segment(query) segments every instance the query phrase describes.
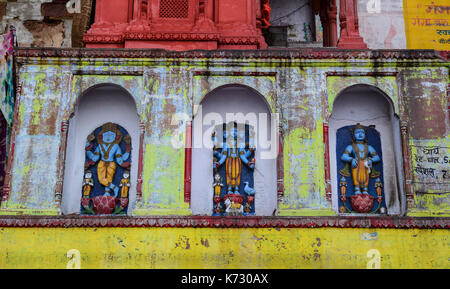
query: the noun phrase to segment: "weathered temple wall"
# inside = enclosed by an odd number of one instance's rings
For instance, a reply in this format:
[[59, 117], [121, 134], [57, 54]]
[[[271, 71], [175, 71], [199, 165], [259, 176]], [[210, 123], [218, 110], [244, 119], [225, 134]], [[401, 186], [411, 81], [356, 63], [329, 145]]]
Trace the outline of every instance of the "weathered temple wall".
[[[450, 119], [448, 107], [448, 70], [437, 67], [423, 70], [415, 68], [406, 69], [403, 73], [404, 77], [400, 89], [406, 94], [410, 96], [407, 100], [408, 111], [411, 116], [409, 144], [412, 164], [416, 207], [418, 212], [433, 215], [433, 212], [444, 210], [449, 207], [449, 166], [448, 155], [450, 144], [449, 128], [450, 124]], [[439, 77], [447, 78], [447, 81], [436, 81]], [[416, 80], [423, 83], [419, 85]]]
[[[184, 201], [184, 178], [185, 148], [172, 146], [174, 137], [184, 143], [186, 122], [173, 122], [173, 114], [180, 113], [192, 117], [194, 105], [198, 105], [205, 94], [222, 85], [233, 84], [246, 85], [265, 97], [270, 107], [280, 114], [280, 126], [283, 132], [283, 171], [284, 196], [277, 213], [281, 215], [331, 215], [336, 214], [327, 198], [325, 172], [324, 122], [328, 122], [334, 100], [344, 88], [357, 84], [367, 84], [377, 86], [390, 97], [401, 124], [409, 133], [407, 150], [413, 156], [417, 146], [448, 147], [449, 127], [447, 104], [448, 63], [439, 58], [411, 62], [401, 59], [375, 63], [374, 61], [356, 58], [344, 60], [282, 58], [278, 60], [255, 59], [211, 58], [207, 60], [126, 58], [20, 58], [18, 81], [22, 87], [18, 96], [19, 106], [16, 131], [16, 144], [12, 166], [12, 182], [10, 198], [1, 213], [10, 214], [32, 213], [37, 214], [56, 214], [58, 205], [54, 196], [58, 193], [57, 182], [61, 177], [59, 171], [62, 164], [59, 154], [62, 139], [61, 124], [69, 119], [77, 98], [84, 91], [95, 84], [110, 83], [122, 86], [135, 98], [138, 114], [144, 127], [142, 200], [136, 203], [135, 215], [191, 214], [188, 203]], [[408, 214], [427, 216], [449, 216], [448, 182], [441, 171], [439, 180], [433, 179], [422, 182], [417, 173], [417, 166], [411, 156], [409, 164], [412, 174], [405, 176], [405, 183], [414, 185], [413, 191], [408, 200]], [[399, 161], [405, 157], [396, 156]]]

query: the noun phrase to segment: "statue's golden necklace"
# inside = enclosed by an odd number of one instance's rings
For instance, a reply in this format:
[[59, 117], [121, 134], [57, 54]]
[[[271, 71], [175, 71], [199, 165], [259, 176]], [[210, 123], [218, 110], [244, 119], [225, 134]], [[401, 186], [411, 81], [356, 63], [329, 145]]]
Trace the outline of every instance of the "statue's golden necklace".
[[[363, 143], [362, 144], [364, 145], [364, 149], [362, 152], [359, 148], [358, 143], [353, 143], [352, 146], [356, 156], [357, 156], [357, 159], [361, 160], [365, 160], [367, 158], [368, 154], [368, 145]], [[361, 152], [363, 153], [361, 157]]]
[[114, 144], [115, 143], [111, 143], [109, 146], [106, 150], [104, 149], [103, 145], [104, 145], [106, 144], [102, 142], [101, 144], [100, 142], [100, 148], [103, 154], [104, 158], [105, 159], [109, 159], [109, 154]]

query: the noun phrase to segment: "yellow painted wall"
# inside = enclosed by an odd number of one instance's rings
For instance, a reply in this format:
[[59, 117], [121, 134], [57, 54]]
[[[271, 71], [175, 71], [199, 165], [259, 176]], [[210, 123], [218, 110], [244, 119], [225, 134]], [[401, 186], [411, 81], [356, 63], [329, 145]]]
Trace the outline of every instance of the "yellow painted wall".
[[448, 0], [404, 0], [405, 29], [408, 49], [425, 49], [450, 50], [450, 4]]
[[376, 261], [376, 255], [367, 256], [368, 250], [375, 249], [380, 253], [380, 268], [450, 268], [449, 230], [407, 229], [362, 229], [318, 228], [309, 229], [295, 228], [291, 229], [259, 228], [242, 229], [214, 228], [0, 228], [0, 268], [66, 268], [68, 263], [77, 259], [70, 260], [67, 256], [68, 250], [75, 249], [80, 252], [80, 268], [262, 268], [366, 268], [369, 261]]

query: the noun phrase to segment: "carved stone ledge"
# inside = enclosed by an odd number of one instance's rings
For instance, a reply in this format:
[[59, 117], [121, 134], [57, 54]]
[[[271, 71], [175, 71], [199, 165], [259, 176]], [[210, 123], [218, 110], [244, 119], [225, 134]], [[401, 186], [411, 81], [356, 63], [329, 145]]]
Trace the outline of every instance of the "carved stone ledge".
[[124, 39], [122, 34], [107, 34], [109, 35], [101, 34], [85, 34], [83, 37], [83, 41], [86, 43], [121, 43], [125, 40]]
[[222, 228], [308, 228], [330, 227], [341, 228], [401, 228], [408, 229], [412, 228], [427, 229], [450, 229], [450, 218], [438, 217], [360, 217], [356, 216], [346, 217], [262, 217], [256, 216], [248, 217], [222, 217], [200, 216], [172, 216], [132, 217], [87, 216], [20, 216], [15, 217], [9, 216], [0, 217], [0, 227], [189, 227]]
[[258, 45], [260, 41], [260, 38], [258, 37], [248, 37], [230, 36], [221, 36], [219, 40], [219, 44], [224, 44], [231, 45], [229, 44], [236, 45]]
[[244, 58], [255, 59], [343, 59], [390, 60], [394, 59], [401, 60], [434, 60], [442, 62], [446, 62], [439, 52], [432, 50], [346, 50], [331, 48], [307, 48], [285, 49], [255, 50], [206, 50], [184, 51], [171, 51], [159, 49], [130, 49], [116, 48], [98, 49], [86, 48], [82, 49], [70, 48], [65, 49], [59, 48], [16, 48], [15, 53], [15, 57], [61, 57], [84, 58], [101, 58], [105, 57], [118, 58], [219, 58], [240, 59]]

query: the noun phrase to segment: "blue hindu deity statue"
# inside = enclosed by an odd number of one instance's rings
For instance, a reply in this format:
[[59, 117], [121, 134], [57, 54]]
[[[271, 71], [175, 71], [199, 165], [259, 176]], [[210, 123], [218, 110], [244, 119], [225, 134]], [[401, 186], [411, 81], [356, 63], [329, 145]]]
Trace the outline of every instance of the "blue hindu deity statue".
[[[372, 127], [365, 127], [358, 123], [352, 127], [344, 127], [337, 131], [337, 155], [340, 160], [338, 164], [339, 173], [338, 178], [338, 185], [340, 189], [339, 208], [341, 213], [385, 213], [384, 196], [382, 182], [382, 160], [381, 155], [377, 152], [381, 152], [381, 145], [379, 133]], [[351, 138], [351, 144], [345, 145], [345, 138]], [[381, 171], [376, 170], [377, 165], [381, 166]], [[351, 180], [349, 183], [347, 177]], [[375, 198], [377, 202], [374, 202]]]
[[[220, 216], [254, 215], [254, 199], [255, 191], [252, 187], [254, 186], [253, 172], [255, 168], [255, 159], [254, 130], [248, 125], [237, 125], [237, 123], [230, 123], [227, 125], [223, 124], [222, 134], [217, 130], [213, 134], [213, 156], [214, 160], [213, 164], [214, 176], [213, 189], [214, 187], [214, 204], [213, 215]], [[225, 180], [225, 185], [222, 181]]]
[[129, 173], [131, 165], [131, 138], [127, 131], [119, 125], [112, 123], [105, 123], [88, 136], [85, 148], [85, 176], [83, 182], [81, 212], [84, 214], [125, 214], [128, 206], [128, 194], [130, 186]]

